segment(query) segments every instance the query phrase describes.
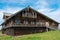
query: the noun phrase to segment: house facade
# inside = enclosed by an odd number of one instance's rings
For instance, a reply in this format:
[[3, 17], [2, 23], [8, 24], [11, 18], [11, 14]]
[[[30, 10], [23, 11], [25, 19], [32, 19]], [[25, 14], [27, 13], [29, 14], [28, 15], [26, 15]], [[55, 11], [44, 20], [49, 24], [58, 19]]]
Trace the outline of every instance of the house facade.
[[28, 34], [35, 33], [43, 32], [47, 31], [51, 29], [58, 29], [58, 25], [59, 23], [48, 17], [42, 14], [35, 10], [30, 7], [27, 7], [25, 8], [20, 11], [19, 11], [16, 13], [10, 16], [8, 16], [4, 15], [3, 18], [4, 19], [6, 20], [2, 23], [2, 33], [5, 34], [13, 36], [20, 35]]

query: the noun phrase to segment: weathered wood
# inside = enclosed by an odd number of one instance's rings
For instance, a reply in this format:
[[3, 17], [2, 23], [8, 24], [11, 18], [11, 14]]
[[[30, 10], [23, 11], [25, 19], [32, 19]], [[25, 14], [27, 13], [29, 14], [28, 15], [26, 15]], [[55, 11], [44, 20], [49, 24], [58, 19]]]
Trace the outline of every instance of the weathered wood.
[[[38, 32], [45, 32], [45, 31], [48, 31], [48, 28], [54, 28], [54, 29], [57, 29], [58, 28], [58, 23], [50, 19], [51, 19], [41, 14], [42, 13], [36, 12], [35, 10], [31, 9], [31, 8], [25, 9], [20, 12], [20, 11], [13, 15], [13, 16], [11, 16], [12, 17], [7, 19], [7, 21], [2, 24], [3, 27], [2, 27], [2, 32], [3, 34], [12, 35], [13, 37], [14, 35], [23, 35], [23, 34], [38, 33]], [[16, 21], [18, 19], [20, 22], [17, 24]], [[26, 19], [29, 22], [26, 24]], [[33, 20], [36, 20], [34, 21], [35, 23], [33, 23]], [[28, 13], [30, 13], [28, 14]], [[30, 15], [29, 15], [30, 14]]]

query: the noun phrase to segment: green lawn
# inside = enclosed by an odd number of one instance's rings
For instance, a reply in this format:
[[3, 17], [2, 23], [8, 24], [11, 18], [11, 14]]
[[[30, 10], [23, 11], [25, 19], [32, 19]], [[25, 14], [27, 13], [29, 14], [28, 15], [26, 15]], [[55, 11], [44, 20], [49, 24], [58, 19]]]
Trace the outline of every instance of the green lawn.
[[5, 35], [0, 33], [0, 40], [60, 40], [60, 31], [50, 31], [48, 32], [41, 33], [31, 34], [27, 35], [17, 36], [14, 37]]

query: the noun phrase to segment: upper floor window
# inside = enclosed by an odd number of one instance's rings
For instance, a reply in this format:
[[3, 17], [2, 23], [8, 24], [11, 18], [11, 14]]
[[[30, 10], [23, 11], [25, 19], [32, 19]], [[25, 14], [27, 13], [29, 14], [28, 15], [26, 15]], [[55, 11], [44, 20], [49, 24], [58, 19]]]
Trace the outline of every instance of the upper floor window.
[[20, 24], [20, 20], [18, 19], [15, 20], [16, 24]]
[[32, 20], [31, 24], [36, 24], [36, 20]]
[[28, 12], [27, 11], [26, 16], [30, 16], [32, 14]]
[[36, 16], [36, 13], [34, 13], [34, 16]]
[[28, 24], [28, 20], [24, 20], [24, 24]]

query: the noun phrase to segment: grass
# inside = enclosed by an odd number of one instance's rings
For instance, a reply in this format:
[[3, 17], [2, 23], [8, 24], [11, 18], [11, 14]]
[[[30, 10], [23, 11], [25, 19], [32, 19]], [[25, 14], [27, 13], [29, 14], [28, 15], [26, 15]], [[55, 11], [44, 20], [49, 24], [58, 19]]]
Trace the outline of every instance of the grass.
[[13, 37], [11, 36], [5, 35], [0, 33], [0, 40], [60, 40], [60, 31], [48, 31], [50, 32], [39, 33], [26, 35], [18, 36]]

